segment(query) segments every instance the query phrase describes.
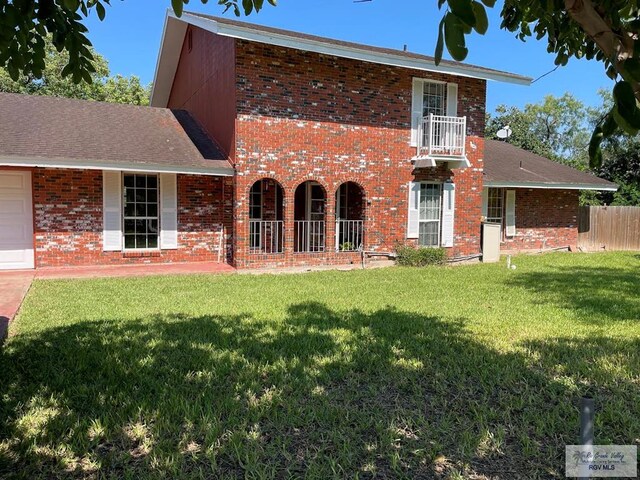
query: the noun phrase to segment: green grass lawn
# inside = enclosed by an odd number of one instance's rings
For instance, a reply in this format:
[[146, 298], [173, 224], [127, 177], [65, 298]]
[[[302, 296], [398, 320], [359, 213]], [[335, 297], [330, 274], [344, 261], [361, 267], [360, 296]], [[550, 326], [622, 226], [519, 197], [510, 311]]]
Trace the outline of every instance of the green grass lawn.
[[596, 443], [639, 444], [640, 436], [640, 254], [610, 254], [557, 254], [516, 257], [517, 270], [507, 270], [503, 264], [414, 269], [408, 268], [266, 276], [188, 276], [35, 282], [0, 354], [0, 478], [478, 478], [563, 478], [565, 444], [577, 443], [579, 397], [588, 392], [597, 401]]

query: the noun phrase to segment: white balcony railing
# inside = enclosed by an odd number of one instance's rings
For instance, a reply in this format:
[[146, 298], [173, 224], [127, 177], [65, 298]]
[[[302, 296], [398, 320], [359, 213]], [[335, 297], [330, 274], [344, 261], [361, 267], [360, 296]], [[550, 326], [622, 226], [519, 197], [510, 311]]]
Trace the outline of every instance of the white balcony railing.
[[362, 248], [363, 242], [363, 232], [364, 220], [344, 220], [338, 219], [336, 222], [336, 251], [343, 252], [357, 251]]
[[321, 252], [325, 251], [325, 221], [307, 220], [295, 220], [294, 222], [295, 226], [294, 251], [298, 253], [307, 252]]
[[423, 117], [418, 127], [418, 148], [417, 157], [423, 157], [427, 156], [434, 157], [444, 157], [461, 158], [465, 156], [466, 131], [466, 117], [457, 117], [443, 116], [430, 114], [430, 115]]
[[267, 254], [283, 252], [283, 221], [250, 220], [249, 224], [250, 228], [249, 234], [250, 248], [251, 253], [263, 253]]

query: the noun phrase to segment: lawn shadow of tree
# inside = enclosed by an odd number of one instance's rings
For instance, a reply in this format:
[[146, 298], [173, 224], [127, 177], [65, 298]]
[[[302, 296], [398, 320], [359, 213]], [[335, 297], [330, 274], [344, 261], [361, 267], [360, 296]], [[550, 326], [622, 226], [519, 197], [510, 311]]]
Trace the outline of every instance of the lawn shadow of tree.
[[[284, 320], [261, 320], [249, 315], [193, 317], [181, 314], [162, 315], [130, 321], [114, 319], [81, 323], [12, 337], [0, 354], [0, 477], [13, 478], [303, 478], [444, 478], [455, 470], [481, 478], [550, 478], [563, 476], [564, 444], [574, 442], [577, 422], [576, 399], [579, 392], [565, 381], [585, 374], [581, 368], [567, 367], [563, 378], [558, 376], [557, 363], [570, 358], [579, 366], [594, 355], [631, 354], [637, 363], [637, 343], [615, 343], [589, 352], [569, 343], [554, 345], [547, 362], [537, 360], [549, 345], [531, 343], [525, 346], [534, 354], [496, 352], [472, 337], [465, 328], [465, 319], [448, 320], [385, 308], [371, 313], [356, 310], [336, 311], [319, 302], [291, 305]], [[615, 386], [622, 394], [616, 405], [638, 415], [638, 383], [592, 385], [593, 393]], [[610, 438], [623, 441], [628, 431], [613, 410], [602, 425], [612, 431]]]
[[600, 323], [612, 320], [640, 320], [640, 278], [635, 270], [607, 267], [574, 267], [554, 266], [544, 271], [523, 272], [509, 279], [509, 285], [519, 287], [535, 292], [537, 303], [552, 303], [562, 308], [574, 310], [589, 323]]

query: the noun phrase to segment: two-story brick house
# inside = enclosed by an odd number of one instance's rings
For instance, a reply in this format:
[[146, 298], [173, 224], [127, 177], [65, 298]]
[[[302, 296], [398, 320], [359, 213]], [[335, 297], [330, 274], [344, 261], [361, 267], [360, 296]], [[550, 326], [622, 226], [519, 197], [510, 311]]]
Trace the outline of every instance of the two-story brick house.
[[353, 44], [217, 18], [187, 14], [180, 19], [167, 18], [151, 105], [188, 110], [221, 146], [236, 169], [234, 196], [234, 261], [239, 267], [261, 265], [336, 264], [359, 261], [358, 249], [390, 253], [398, 243], [409, 242], [450, 247], [452, 257], [479, 253], [479, 221], [481, 214], [482, 162], [486, 80], [494, 80], [528, 84], [529, 78], [445, 61], [437, 68], [430, 57]]
[[[151, 101], [153, 108], [109, 105], [95, 102], [0, 95], [0, 208], [0, 225], [6, 227], [0, 235], [0, 269], [72, 265], [212, 260], [227, 261], [240, 268], [355, 263], [361, 260], [361, 251], [384, 256], [401, 243], [445, 247], [452, 258], [480, 253], [480, 224], [490, 193], [494, 221], [498, 195], [484, 187], [485, 143], [483, 137], [487, 80], [528, 85], [530, 78], [445, 60], [437, 67], [431, 57], [328, 39], [186, 12], [181, 18], [167, 15]], [[561, 188], [613, 188], [589, 175]], [[573, 202], [555, 224], [577, 231]], [[496, 185], [510, 188], [543, 188], [532, 183]], [[501, 209], [500, 221], [516, 217]], [[554, 237], [554, 229], [545, 228], [543, 235]]]

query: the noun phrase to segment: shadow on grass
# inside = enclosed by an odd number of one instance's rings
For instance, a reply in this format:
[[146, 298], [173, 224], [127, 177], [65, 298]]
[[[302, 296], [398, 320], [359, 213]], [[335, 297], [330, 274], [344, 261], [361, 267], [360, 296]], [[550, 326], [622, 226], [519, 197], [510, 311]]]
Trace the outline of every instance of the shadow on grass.
[[521, 273], [509, 281], [509, 285], [518, 286], [536, 292], [538, 303], [546, 303], [550, 302], [561, 307], [575, 310], [583, 314], [589, 323], [614, 320], [640, 320], [640, 278], [636, 270], [606, 267], [560, 267], [554, 266], [544, 271]]
[[385, 309], [370, 313], [332, 310], [321, 303], [291, 305], [286, 320], [263, 321], [246, 315], [192, 317], [176, 314], [129, 321], [108, 320], [83, 323], [12, 337], [0, 355], [0, 478], [282, 478], [293, 477], [326, 478], [442, 478], [456, 470], [480, 478], [562, 477], [565, 443], [574, 443], [578, 420], [575, 407], [582, 377], [590, 375], [602, 379], [591, 392], [612, 394], [624, 412], [609, 409], [601, 428], [608, 428], [608, 439], [627, 444], [638, 434], [638, 384], [620, 377], [607, 380], [607, 366], [598, 360], [613, 355], [628, 355], [638, 364], [637, 342], [587, 345], [567, 342], [527, 344], [531, 355], [496, 352], [475, 340], [465, 331], [463, 319], [453, 321]]

